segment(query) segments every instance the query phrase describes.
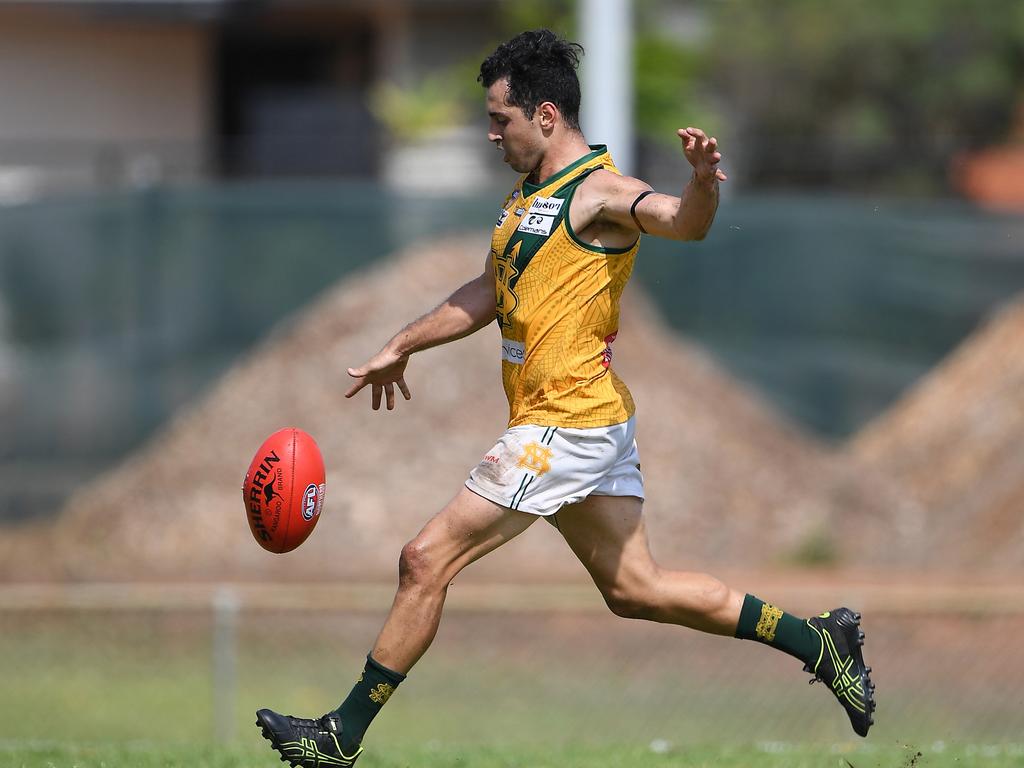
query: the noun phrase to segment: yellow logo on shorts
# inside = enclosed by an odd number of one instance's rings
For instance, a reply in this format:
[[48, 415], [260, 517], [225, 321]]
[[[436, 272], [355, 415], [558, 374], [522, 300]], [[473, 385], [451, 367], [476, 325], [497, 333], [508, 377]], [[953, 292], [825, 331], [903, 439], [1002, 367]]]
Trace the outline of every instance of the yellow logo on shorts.
[[553, 455], [553, 450], [540, 445], [539, 443], [534, 442], [525, 446], [525, 451], [518, 461], [518, 466], [533, 472], [539, 477], [547, 472], [551, 469], [550, 460]]

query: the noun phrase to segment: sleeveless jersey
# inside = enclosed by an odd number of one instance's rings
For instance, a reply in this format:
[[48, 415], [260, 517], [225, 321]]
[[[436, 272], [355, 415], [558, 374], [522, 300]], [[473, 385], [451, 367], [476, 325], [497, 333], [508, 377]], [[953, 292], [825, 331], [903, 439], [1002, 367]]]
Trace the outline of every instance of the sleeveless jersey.
[[626, 249], [607, 249], [583, 243], [573, 230], [568, 216], [573, 194], [588, 174], [600, 168], [619, 173], [604, 146], [591, 146], [592, 152], [536, 186], [521, 178], [505, 202], [493, 232], [490, 252], [496, 283], [497, 314], [502, 336], [502, 376], [510, 408], [509, 427], [527, 424], [573, 428], [601, 427], [621, 423], [633, 416], [634, 404], [627, 388], [611, 369], [611, 344], [618, 330], [620, 296], [630, 276], [639, 242]]

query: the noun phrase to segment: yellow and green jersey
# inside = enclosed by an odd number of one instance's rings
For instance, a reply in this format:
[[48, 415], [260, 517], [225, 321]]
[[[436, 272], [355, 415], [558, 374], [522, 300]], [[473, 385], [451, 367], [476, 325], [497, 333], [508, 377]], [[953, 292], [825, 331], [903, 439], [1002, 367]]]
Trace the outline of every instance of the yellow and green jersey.
[[493, 232], [490, 252], [496, 281], [497, 313], [502, 335], [502, 368], [504, 388], [510, 405], [509, 426], [532, 425], [583, 428], [607, 426], [627, 421], [635, 410], [628, 388], [611, 369], [611, 344], [618, 330], [620, 296], [630, 276], [639, 242], [626, 249], [601, 248], [582, 242], [573, 231], [568, 214], [574, 192], [589, 173], [601, 168], [618, 173], [605, 146], [593, 146], [590, 153], [536, 186], [521, 178], [505, 202]]

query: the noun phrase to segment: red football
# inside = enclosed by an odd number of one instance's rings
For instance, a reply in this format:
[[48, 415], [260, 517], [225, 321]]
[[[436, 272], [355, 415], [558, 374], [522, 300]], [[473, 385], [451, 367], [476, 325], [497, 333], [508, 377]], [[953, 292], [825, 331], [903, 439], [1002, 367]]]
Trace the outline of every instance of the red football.
[[290, 427], [279, 430], [266, 439], [254, 456], [245, 477], [242, 492], [250, 529], [257, 542], [268, 551], [281, 554], [295, 549], [309, 536], [318, 521], [325, 495], [325, 473], [322, 455], [314, 439], [301, 429]]

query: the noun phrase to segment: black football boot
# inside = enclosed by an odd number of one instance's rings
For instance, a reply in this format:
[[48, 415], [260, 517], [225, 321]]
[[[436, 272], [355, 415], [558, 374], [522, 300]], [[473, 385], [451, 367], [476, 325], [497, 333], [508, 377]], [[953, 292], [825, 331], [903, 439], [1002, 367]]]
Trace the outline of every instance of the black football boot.
[[354, 764], [362, 751], [361, 746], [351, 755], [345, 755], [341, 748], [339, 738], [342, 731], [342, 723], [336, 711], [329, 713], [318, 719], [300, 718], [280, 714], [268, 709], [259, 709], [256, 714], [256, 725], [261, 728], [263, 735], [280, 755], [281, 761], [289, 763], [294, 768], [324, 768], [333, 767], [348, 768]]
[[821, 637], [822, 643], [821, 651], [815, 664], [806, 663], [804, 670], [814, 675], [811, 684], [820, 681], [826, 684], [846, 711], [855, 732], [864, 738], [873, 722], [873, 714], [875, 707], [874, 694], [875, 686], [870, 677], [871, 668], [864, 665], [862, 650], [865, 635], [859, 626], [861, 614], [842, 607], [808, 619], [807, 624]]

